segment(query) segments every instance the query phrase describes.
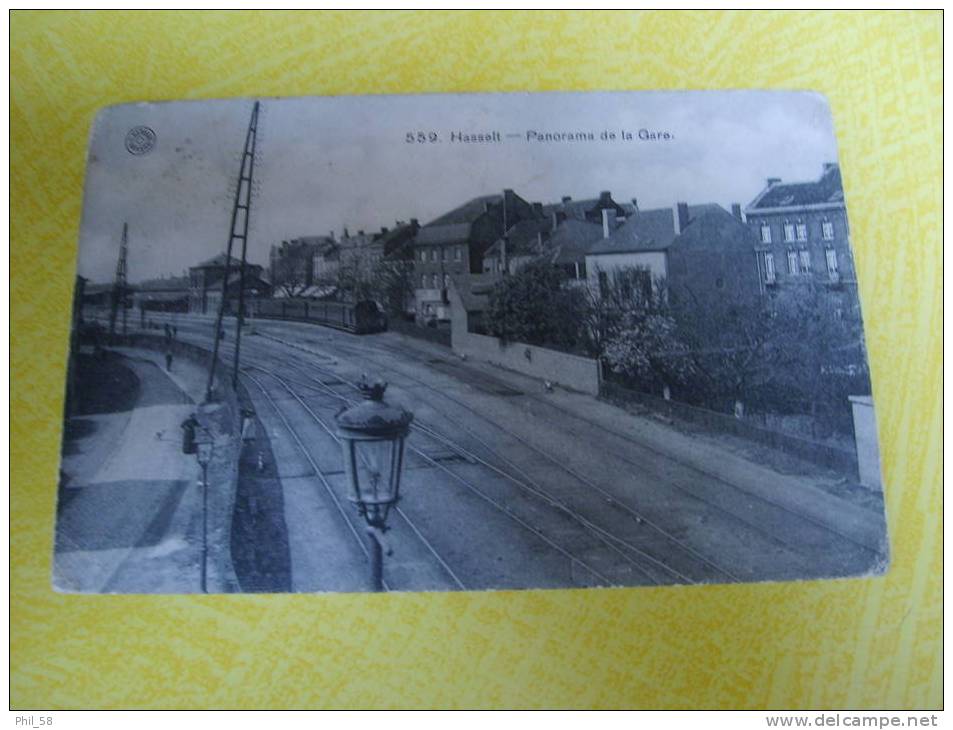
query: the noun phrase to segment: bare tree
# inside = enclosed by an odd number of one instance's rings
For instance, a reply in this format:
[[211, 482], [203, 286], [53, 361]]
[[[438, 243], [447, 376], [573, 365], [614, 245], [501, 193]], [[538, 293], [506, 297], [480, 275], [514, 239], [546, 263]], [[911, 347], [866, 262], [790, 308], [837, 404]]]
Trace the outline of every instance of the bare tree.
[[300, 296], [309, 286], [309, 274], [311, 250], [305, 243], [283, 241], [273, 254], [273, 269], [274, 287], [282, 292], [288, 297]]

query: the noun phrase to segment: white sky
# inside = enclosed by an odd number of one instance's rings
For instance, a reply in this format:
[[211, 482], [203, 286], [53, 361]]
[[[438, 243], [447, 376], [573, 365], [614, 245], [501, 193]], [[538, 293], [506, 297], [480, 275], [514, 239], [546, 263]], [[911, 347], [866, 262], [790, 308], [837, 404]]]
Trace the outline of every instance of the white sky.
[[[590, 94], [502, 94], [300, 98], [262, 101], [248, 257], [254, 263], [266, 264], [270, 246], [286, 238], [362, 229], [370, 231], [415, 217], [423, 224], [471, 198], [512, 188], [527, 201], [556, 202], [565, 194], [581, 200], [609, 189], [618, 203], [637, 198], [641, 208], [669, 207], [677, 201], [749, 204], [770, 176], [790, 181], [817, 179], [823, 162], [838, 159], [830, 112], [825, 98], [809, 92], [641, 92]], [[233, 193], [252, 100], [235, 100], [126, 105], [104, 109], [96, 120], [91, 138], [80, 239], [79, 274], [100, 283], [113, 279], [123, 220], [129, 223], [128, 279], [132, 282], [167, 274], [180, 275], [191, 265], [225, 250]], [[524, 141], [526, 132], [616, 131], [617, 141], [542, 143]], [[145, 124], [156, 132], [156, 147], [146, 155], [132, 156], [123, 144], [128, 130]], [[493, 132], [521, 134], [500, 144], [451, 144], [450, 132]], [[675, 138], [667, 142], [619, 141], [621, 128], [635, 133], [641, 128], [669, 131]], [[407, 144], [406, 132], [436, 130], [443, 141], [438, 144]]]

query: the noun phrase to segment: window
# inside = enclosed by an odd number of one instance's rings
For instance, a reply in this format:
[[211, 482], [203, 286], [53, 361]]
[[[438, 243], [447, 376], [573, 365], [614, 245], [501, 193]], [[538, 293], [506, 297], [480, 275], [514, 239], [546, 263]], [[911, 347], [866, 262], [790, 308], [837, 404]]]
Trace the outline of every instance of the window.
[[442, 261], [446, 259], [446, 249], [442, 247], [440, 249], [440, 260]]
[[787, 252], [788, 266], [788, 273], [792, 275], [799, 275], [798, 256], [796, 251], [791, 250]]
[[798, 223], [796, 227], [797, 241], [806, 241], [808, 237], [807, 232], [807, 225], [803, 223]]
[[425, 262], [426, 260], [426, 250], [422, 249], [420, 252], [420, 258], [421, 262]]
[[427, 286], [427, 276], [422, 274], [421, 279], [421, 288], [426, 288]]
[[794, 224], [785, 223], [783, 227], [785, 241], [793, 241], [795, 238], [795, 228]]
[[432, 278], [432, 288], [436, 289], [439, 288], [439, 284], [438, 275], [433, 273]]
[[765, 279], [766, 283], [771, 284], [776, 283], [776, 274], [773, 253], [764, 253], [764, 263]]
[[836, 251], [830, 248], [825, 251], [827, 267], [830, 281], [837, 281], [839, 278], [839, 272]]
[[807, 250], [799, 250], [799, 258], [801, 273], [805, 274], [809, 274], [811, 270], [810, 252]]
[[824, 240], [833, 240], [834, 236], [833, 223], [829, 221], [824, 221], [822, 224], [822, 236]]
[[430, 252], [430, 259], [433, 263], [437, 261], [437, 250], [436, 248], [432, 248]]
[[450, 279], [449, 274], [444, 274], [443, 277], [443, 284], [444, 288], [449, 288], [450, 284]]
[[764, 223], [761, 227], [761, 239], [763, 243], [770, 243], [772, 242], [770, 225]]
[[454, 248], [454, 259], [457, 263], [461, 261], [461, 246], [460, 248], [459, 246]]

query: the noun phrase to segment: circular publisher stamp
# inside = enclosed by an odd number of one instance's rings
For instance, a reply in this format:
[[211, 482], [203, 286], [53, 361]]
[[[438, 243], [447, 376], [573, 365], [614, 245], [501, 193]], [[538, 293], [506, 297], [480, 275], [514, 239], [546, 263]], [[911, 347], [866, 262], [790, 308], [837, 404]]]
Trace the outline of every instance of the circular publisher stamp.
[[156, 140], [156, 134], [149, 126], [136, 126], [129, 131], [125, 138], [125, 146], [129, 153], [136, 155], [143, 155], [148, 153], [154, 148]]

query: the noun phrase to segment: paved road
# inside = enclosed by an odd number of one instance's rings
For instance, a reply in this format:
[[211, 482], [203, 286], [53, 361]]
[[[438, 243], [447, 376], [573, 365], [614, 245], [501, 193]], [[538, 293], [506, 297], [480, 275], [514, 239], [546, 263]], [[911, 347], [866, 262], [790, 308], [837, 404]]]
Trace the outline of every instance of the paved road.
[[[712, 440], [693, 438], [653, 419], [636, 417], [591, 398], [559, 391], [549, 394], [533, 379], [455, 358], [449, 350], [391, 333], [357, 336], [308, 324], [259, 321], [243, 339], [243, 383], [267, 432], [282, 491], [293, 591], [366, 589], [363, 528], [345, 496], [339, 447], [333, 434], [333, 415], [355, 395], [353, 385], [364, 372], [389, 380], [388, 398], [415, 412], [399, 511], [390, 519], [393, 554], [386, 562], [386, 579], [391, 590], [491, 589], [721, 582], [854, 575], [884, 566], [884, 516], [818, 489], [819, 474], [793, 476], [750, 461]], [[176, 316], [180, 338], [207, 345], [211, 342], [212, 318]], [[223, 353], [230, 362], [235, 328], [231, 322]]]

